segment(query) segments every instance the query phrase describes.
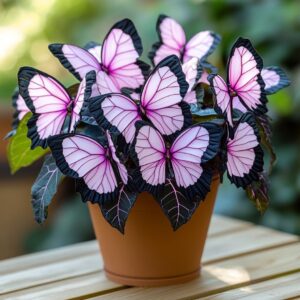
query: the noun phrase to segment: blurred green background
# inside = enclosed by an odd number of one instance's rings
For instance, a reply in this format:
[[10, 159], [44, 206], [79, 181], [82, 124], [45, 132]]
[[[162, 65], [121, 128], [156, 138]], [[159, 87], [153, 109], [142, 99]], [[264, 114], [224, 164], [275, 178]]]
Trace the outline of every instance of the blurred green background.
[[[168, 0], [163, 1], [87, 0], [6, 0], [0, 0], [0, 123], [2, 137], [10, 125], [10, 97], [16, 85], [16, 75], [20, 66], [30, 65], [53, 75], [67, 85], [75, 83], [75, 79], [51, 55], [47, 47], [49, 43], [60, 42], [77, 44], [82, 46], [91, 40], [101, 42], [106, 33], [115, 22], [126, 17], [133, 20], [143, 40], [145, 61], [151, 44], [157, 40], [155, 25], [158, 14], [163, 13], [176, 18], [184, 27], [188, 37], [202, 30], [213, 30], [222, 36], [221, 44], [209, 59], [224, 75], [224, 67], [230, 47], [238, 36], [249, 37], [263, 58], [265, 66], [274, 65], [282, 66], [292, 81], [292, 86], [269, 98], [269, 110], [273, 120], [274, 144], [278, 159], [271, 178], [271, 201], [269, 210], [262, 217], [247, 199], [244, 192], [225, 182], [220, 189], [216, 207], [216, 212], [266, 225], [277, 229], [300, 234], [300, 129], [300, 77], [300, 1], [279, 0], [243, 1], [236, 0], [226, 1], [217, 0], [211, 1], [196, 0], [192, 1]], [[72, 182], [67, 182], [60, 190], [53, 203], [47, 224], [41, 227], [34, 223], [30, 201], [30, 186], [38, 172], [39, 162], [27, 170], [21, 170], [14, 178], [9, 174], [5, 154], [5, 142], [1, 142], [0, 179], [1, 199], [0, 222], [0, 258], [7, 257], [89, 239], [93, 237], [87, 209], [76, 196], [70, 192], [73, 188]]]

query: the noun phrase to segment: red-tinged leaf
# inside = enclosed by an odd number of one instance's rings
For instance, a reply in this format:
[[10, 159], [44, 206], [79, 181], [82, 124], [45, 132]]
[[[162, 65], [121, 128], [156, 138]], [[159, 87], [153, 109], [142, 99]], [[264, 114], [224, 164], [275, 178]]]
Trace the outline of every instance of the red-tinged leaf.
[[251, 183], [246, 189], [246, 193], [249, 199], [253, 202], [259, 212], [264, 213], [268, 207], [269, 203], [269, 185], [268, 178], [267, 174], [263, 173], [261, 174], [260, 175], [260, 180], [256, 182]]
[[266, 115], [261, 115], [256, 118], [259, 127], [262, 145], [264, 146], [269, 153], [270, 157], [269, 174], [272, 172], [272, 169], [277, 159], [276, 154], [272, 145], [272, 130], [270, 121], [271, 121], [270, 117]]

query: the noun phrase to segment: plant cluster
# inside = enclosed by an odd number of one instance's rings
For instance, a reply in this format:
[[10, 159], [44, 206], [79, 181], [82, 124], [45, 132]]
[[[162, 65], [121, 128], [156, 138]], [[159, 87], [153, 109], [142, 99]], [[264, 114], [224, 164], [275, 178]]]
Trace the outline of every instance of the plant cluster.
[[67, 44], [50, 44], [49, 49], [65, 68], [71, 72], [79, 82], [67, 88], [50, 75], [30, 67], [22, 67], [18, 74], [18, 87], [13, 97], [15, 112], [12, 131], [7, 135], [10, 139], [8, 155], [12, 171], [28, 165], [46, 154], [43, 166], [32, 188], [32, 202], [36, 220], [41, 223], [46, 219], [48, 206], [64, 176], [74, 178], [76, 189], [81, 195], [83, 200], [98, 204], [105, 219], [114, 227], [123, 233], [128, 215], [140, 192], [147, 191], [154, 196], [175, 230], [188, 221], [198, 206], [210, 190], [213, 177], [222, 177], [225, 172], [231, 182], [245, 190], [248, 196], [262, 213], [268, 205], [268, 173], [264, 169], [264, 150], [270, 151], [272, 164], [276, 157], [271, 144], [270, 120], [267, 114], [267, 96], [288, 85], [290, 81], [279, 67], [263, 67], [263, 61], [248, 39], [238, 38], [232, 47], [228, 60], [226, 81], [219, 75], [217, 68], [210, 64], [207, 59], [221, 41], [220, 35], [210, 31], [199, 32], [188, 41], [182, 27], [172, 18], [160, 15], [156, 25], [159, 41], [153, 45], [149, 55], [153, 68], [139, 59], [143, 51], [142, 42], [133, 23], [128, 18], [118, 22], [110, 29], [102, 44], [90, 42], [83, 48]]

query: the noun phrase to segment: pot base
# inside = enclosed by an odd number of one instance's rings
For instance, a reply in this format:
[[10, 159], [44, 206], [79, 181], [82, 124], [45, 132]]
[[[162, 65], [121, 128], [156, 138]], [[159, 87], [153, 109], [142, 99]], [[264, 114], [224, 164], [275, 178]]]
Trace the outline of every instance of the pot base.
[[117, 274], [109, 271], [106, 269], [104, 269], [107, 278], [113, 281], [122, 285], [142, 287], [152, 287], [174, 285], [184, 283], [190, 281], [199, 277], [200, 275], [200, 268], [199, 268], [195, 271], [190, 273], [177, 276], [170, 277], [152, 278], [130, 277], [122, 275]]
[[213, 209], [220, 178], [214, 176], [211, 187], [211, 191], [207, 195], [205, 199], [199, 206], [189, 221], [178, 229], [174, 231], [158, 203], [151, 194], [144, 192], [139, 195], [127, 221], [124, 235], [111, 226], [104, 218], [100, 212], [98, 205], [93, 205], [89, 203], [90, 210], [95, 231], [101, 250], [103, 256], [104, 268], [109, 279], [120, 284], [134, 286], [157, 286], [177, 284], [189, 281], [199, 276], [201, 258]]

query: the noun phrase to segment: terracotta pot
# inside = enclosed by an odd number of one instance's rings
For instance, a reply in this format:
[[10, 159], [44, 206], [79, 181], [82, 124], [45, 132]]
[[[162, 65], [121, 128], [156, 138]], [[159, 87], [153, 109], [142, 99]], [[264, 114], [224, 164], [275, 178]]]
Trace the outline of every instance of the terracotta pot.
[[109, 225], [103, 217], [97, 205], [88, 204], [90, 211], [96, 236], [99, 242], [104, 261], [104, 267], [107, 277], [113, 281], [123, 285], [138, 286], [158, 286], [182, 283], [193, 279], [199, 276], [200, 272], [201, 258], [213, 209], [219, 183], [219, 178], [215, 177], [212, 183], [211, 190], [204, 201], [200, 205], [189, 222], [184, 225], [174, 232], [168, 220], [155, 200], [149, 193], [141, 193], [138, 197], [137, 201], [130, 214], [125, 229], [125, 235], [123, 235]]

